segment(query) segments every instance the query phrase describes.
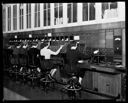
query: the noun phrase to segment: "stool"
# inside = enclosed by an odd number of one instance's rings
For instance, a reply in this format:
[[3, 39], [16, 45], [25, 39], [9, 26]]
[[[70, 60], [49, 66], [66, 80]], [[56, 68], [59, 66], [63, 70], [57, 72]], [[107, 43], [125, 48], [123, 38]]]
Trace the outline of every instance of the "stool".
[[44, 91], [47, 92], [48, 89], [50, 89], [50, 87], [54, 87], [54, 78], [53, 80], [51, 76], [48, 71], [44, 78], [41, 78], [40, 80], [41, 86], [42, 86]]
[[81, 92], [80, 94], [81, 88], [81, 86], [76, 79], [77, 79], [76, 76], [74, 76], [70, 78], [68, 82], [68, 84], [63, 88], [67, 91], [69, 98], [72, 98], [70, 99], [75, 100], [79, 97], [81, 97]]
[[18, 75], [19, 75], [21, 82], [21, 83], [25, 84], [26, 80], [27, 82], [27, 77], [29, 74], [27, 70], [27, 67], [26, 66], [22, 66]]
[[36, 73], [37, 70], [35, 70], [39, 67], [35, 66], [31, 66], [33, 65], [30, 66], [31, 72], [27, 77], [30, 81], [31, 83], [31, 85], [34, 89], [35, 85], [35, 83], [36, 85], [39, 81], [41, 77], [42, 76]]

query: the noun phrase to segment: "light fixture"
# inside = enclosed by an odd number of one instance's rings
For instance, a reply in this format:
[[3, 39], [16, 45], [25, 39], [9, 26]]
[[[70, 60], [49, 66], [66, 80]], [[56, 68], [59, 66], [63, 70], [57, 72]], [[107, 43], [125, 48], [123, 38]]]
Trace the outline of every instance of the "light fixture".
[[48, 33], [48, 37], [51, 37], [53, 35], [50, 33]]
[[17, 39], [17, 35], [16, 34], [14, 38]]
[[80, 40], [80, 37], [78, 36], [74, 36], [74, 40]]
[[41, 39], [41, 41], [44, 41], [44, 39]]
[[69, 39], [70, 38], [66, 38], [65, 41], [68, 41]]
[[32, 38], [32, 36], [33, 35], [29, 34], [29, 38]]
[[115, 40], [119, 40], [120, 42], [121, 38], [115, 38]]

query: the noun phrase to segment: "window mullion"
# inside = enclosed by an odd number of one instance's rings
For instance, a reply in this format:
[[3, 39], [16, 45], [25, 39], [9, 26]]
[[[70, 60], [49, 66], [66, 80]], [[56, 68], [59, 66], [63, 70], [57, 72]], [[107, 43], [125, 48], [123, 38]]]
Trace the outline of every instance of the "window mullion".
[[71, 23], [73, 23], [73, 2], [71, 5]]
[[48, 4], [46, 4], [46, 26], [48, 26]]
[[90, 3], [88, 3], [88, 20], [89, 22], [90, 12]]

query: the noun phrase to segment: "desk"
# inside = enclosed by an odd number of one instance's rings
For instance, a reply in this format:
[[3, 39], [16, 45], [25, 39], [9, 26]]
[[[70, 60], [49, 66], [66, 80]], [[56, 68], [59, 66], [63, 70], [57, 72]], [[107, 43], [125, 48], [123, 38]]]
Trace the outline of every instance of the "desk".
[[85, 63], [79, 63], [77, 66], [77, 67], [85, 69], [89, 71], [102, 73], [111, 74], [115, 74], [126, 73], [126, 71], [125, 67], [118, 67], [111, 65], [113, 66], [107, 66], [103, 65], [105, 66], [91, 64], [89, 65]]
[[[105, 65], [101, 65], [89, 64], [91, 65], [87, 68], [86, 68], [87, 66], [86, 65], [88, 64], [81, 63], [83, 64], [78, 64], [79, 68], [85, 69], [87, 70], [85, 71], [90, 71], [92, 74], [92, 90], [96, 91], [100, 93], [103, 93], [109, 95], [116, 96], [120, 95], [120, 100], [121, 98], [123, 93], [122, 90], [123, 86], [122, 88], [122, 79], [126, 73], [126, 68], [122, 67], [117, 67], [113, 65], [108, 65], [110, 66]], [[87, 79], [89, 78], [85, 78], [85, 80]], [[91, 82], [90, 80], [89, 82]]]

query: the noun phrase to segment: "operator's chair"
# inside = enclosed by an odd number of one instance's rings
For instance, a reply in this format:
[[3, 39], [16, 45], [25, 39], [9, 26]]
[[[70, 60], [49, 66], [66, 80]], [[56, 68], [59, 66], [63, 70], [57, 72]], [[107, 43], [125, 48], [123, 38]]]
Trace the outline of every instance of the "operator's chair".
[[19, 58], [19, 49], [15, 47], [15, 49], [13, 53], [11, 58], [11, 62], [12, 66], [10, 72], [8, 73], [10, 73], [13, 80], [18, 81], [18, 75], [20, 67]]
[[46, 60], [45, 61], [44, 56], [40, 56], [40, 62], [41, 66], [42, 76], [40, 80], [40, 84], [43, 90], [46, 92], [51, 88], [49, 87], [54, 87], [54, 83], [55, 81], [51, 75], [50, 72], [53, 66], [51, 62], [51, 66], [49, 63], [49, 61], [52, 62], [51, 60]]
[[21, 83], [25, 84], [26, 81], [27, 83], [27, 77], [29, 74], [28, 69], [27, 65], [28, 67], [27, 63], [28, 65], [28, 59], [27, 50], [23, 48], [22, 48], [20, 52], [20, 70], [19, 75]]
[[81, 98], [81, 86], [79, 82], [78, 83], [78, 79], [77, 76], [73, 73], [72, 73], [67, 74], [71, 76], [71, 77], [68, 81], [66, 86], [64, 86], [64, 89], [67, 91], [69, 99], [75, 100]]
[[35, 85], [38, 85], [39, 84], [40, 76], [40, 72], [37, 70], [40, 68], [39, 63], [39, 58], [37, 57], [39, 57], [38, 53], [38, 49], [36, 48], [30, 48], [28, 51], [28, 68], [30, 71], [29, 75], [27, 77], [28, 81], [32, 82], [31, 83], [31, 85], [34, 89]]

